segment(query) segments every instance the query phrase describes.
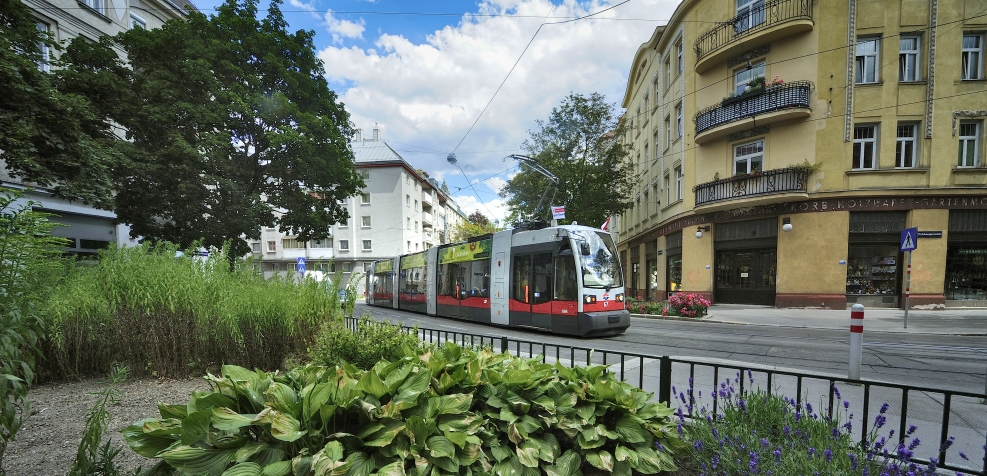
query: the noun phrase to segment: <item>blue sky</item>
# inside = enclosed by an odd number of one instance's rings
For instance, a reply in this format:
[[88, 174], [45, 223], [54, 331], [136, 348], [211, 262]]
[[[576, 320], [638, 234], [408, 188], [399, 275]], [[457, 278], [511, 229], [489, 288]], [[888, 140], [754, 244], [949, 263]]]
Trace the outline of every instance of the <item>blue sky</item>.
[[[376, 124], [382, 137], [411, 164], [448, 183], [458, 204], [467, 213], [477, 210], [494, 219], [502, 218], [508, 213], [496, 191], [517, 171], [517, 163], [504, 157], [521, 151], [521, 145], [531, 132], [569, 92], [587, 95], [598, 91], [620, 109], [631, 61], [638, 47], [652, 36], [654, 28], [667, 22], [678, 2], [671, 0], [431, 0], [426, 2], [403, 0], [285, 0], [282, 9], [291, 29], [315, 30], [315, 42], [332, 88], [336, 90], [355, 124], [369, 138]], [[202, 12], [209, 14], [222, 0], [192, 0]], [[454, 151], [465, 174], [445, 160]], [[588, 19], [557, 23], [595, 13]]]

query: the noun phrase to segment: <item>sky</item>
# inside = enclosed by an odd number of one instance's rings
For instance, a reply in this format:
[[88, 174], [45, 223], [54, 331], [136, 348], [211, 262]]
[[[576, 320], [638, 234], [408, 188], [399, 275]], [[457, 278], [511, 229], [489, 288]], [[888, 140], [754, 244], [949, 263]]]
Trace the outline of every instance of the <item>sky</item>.
[[[441, 182], [445, 179], [456, 202], [467, 215], [477, 210], [492, 219], [502, 220], [509, 213], [498, 191], [518, 170], [518, 163], [507, 156], [522, 153], [523, 142], [568, 94], [602, 93], [620, 112], [628, 74], [636, 50], [652, 37], [655, 27], [666, 24], [678, 3], [674, 0], [428, 0], [284, 0], [282, 10], [291, 30], [311, 30], [330, 85], [365, 138], [372, 137], [373, 129], [413, 167], [422, 169]], [[192, 0], [199, 10], [208, 15], [222, 0]], [[458, 168], [447, 161], [448, 154], [456, 153]], [[260, 0], [263, 9], [270, 0]]]

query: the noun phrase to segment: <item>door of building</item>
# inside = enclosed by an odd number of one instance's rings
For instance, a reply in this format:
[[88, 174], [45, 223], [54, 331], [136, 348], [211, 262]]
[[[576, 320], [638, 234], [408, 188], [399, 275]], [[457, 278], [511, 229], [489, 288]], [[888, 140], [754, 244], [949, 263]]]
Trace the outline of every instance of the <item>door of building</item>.
[[776, 287], [776, 249], [749, 249], [747, 250], [725, 250], [717, 252], [717, 265], [715, 293], [715, 299], [719, 303], [775, 305]]

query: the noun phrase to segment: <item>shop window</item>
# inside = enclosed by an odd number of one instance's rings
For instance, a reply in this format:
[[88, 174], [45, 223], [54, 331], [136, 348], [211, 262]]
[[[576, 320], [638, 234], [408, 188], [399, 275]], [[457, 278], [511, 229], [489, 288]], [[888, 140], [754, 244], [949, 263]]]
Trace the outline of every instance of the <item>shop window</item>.
[[886, 295], [893, 296], [897, 295], [898, 269], [898, 245], [885, 245], [883, 246], [851, 246], [848, 253], [846, 291], [847, 295]]
[[673, 292], [681, 291], [682, 275], [682, 232], [680, 231], [665, 236], [666, 272], [666, 291]]
[[897, 128], [896, 153], [896, 168], [914, 168], [917, 164], [916, 156], [917, 150], [917, 124], [899, 124]]
[[857, 84], [877, 83], [879, 80], [879, 38], [868, 38], [859, 40], [856, 44], [855, 69], [855, 79]]
[[899, 57], [899, 82], [910, 82], [921, 80], [918, 69], [920, 54], [921, 36], [902, 36], [899, 41], [900, 46]]
[[980, 301], [987, 301], [987, 210], [951, 210], [950, 214], [945, 276], [945, 299], [967, 301], [973, 300]]
[[852, 166], [854, 170], [866, 170], [876, 168], [877, 162], [877, 125], [860, 125], [854, 127], [853, 162]]

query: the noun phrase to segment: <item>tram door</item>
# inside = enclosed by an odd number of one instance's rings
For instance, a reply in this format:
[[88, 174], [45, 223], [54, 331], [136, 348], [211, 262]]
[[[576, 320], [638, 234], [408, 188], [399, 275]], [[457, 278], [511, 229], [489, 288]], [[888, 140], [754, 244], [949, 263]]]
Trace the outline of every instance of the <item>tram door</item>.
[[529, 326], [551, 329], [552, 325], [551, 302], [552, 298], [553, 268], [553, 259], [551, 251], [546, 253], [520, 254], [513, 257], [513, 268], [511, 284], [511, 298], [510, 307], [511, 321], [512, 325]]

